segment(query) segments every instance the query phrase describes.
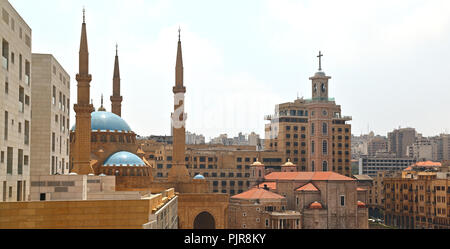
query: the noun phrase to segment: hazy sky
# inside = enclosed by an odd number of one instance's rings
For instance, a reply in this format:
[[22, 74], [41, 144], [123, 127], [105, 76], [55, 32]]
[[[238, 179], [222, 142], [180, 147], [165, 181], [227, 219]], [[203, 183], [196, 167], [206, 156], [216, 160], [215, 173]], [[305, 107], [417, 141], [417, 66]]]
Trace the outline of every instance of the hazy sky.
[[[314, 1], [268, 0], [223, 1], [127, 0], [9, 0], [32, 29], [33, 53], [52, 53], [71, 76], [71, 105], [76, 101], [76, 75], [78, 68], [78, 58], [83, 6], [85, 6], [90, 57], [91, 93], [95, 107], [99, 107], [101, 94], [105, 94], [105, 106], [109, 112], [116, 41], [119, 45], [121, 79], [121, 92], [124, 98], [121, 115], [138, 135], [170, 135], [170, 115], [173, 110], [173, 92], [178, 27], [181, 26], [186, 93], [187, 130], [205, 135], [207, 139], [226, 133], [234, 137], [239, 132], [264, 134], [264, 115], [273, 113], [276, 104], [294, 100], [298, 95], [311, 98], [311, 85], [309, 79], [318, 69], [317, 55], [320, 49], [324, 55], [322, 65], [325, 72], [331, 76], [329, 93], [342, 108], [342, 114], [353, 117], [352, 126], [353, 134], [367, 133], [368, 128], [382, 135], [395, 128], [409, 126], [428, 136], [450, 131], [450, 1], [379, 0], [375, 1], [347, 0]], [[72, 107], [71, 123], [74, 124], [74, 112]]]

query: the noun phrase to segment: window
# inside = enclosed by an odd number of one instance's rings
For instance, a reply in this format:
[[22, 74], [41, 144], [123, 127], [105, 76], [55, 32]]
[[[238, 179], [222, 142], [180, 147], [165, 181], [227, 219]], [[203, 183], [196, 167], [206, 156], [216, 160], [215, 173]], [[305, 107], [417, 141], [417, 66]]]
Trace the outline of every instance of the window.
[[311, 153], [314, 154], [315, 150], [315, 143], [313, 140], [311, 143]]
[[2, 43], [2, 67], [7, 70], [9, 69], [9, 64], [8, 66], [9, 58], [9, 43], [5, 40], [3, 38]]
[[340, 197], [340, 204], [341, 206], [345, 206], [345, 197], [346, 196], [342, 195]]
[[29, 136], [30, 130], [30, 122], [26, 120], [25, 119], [25, 124], [24, 129], [25, 127], [24, 134], [24, 143], [25, 145], [29, 145], [29, 140], [30, 134]]
[[5, 78], [5, 94], [8, 94], [9, 90], [9, 84], [8, 80], [9, 82], [7, 75]]
[[322, 171], [325, 171], [323, 172], [328, 171], [328, 168], [327, 161], [323, 161], [322, 167]]
[[326, 155], [328, 151], [328, 147], [327, 140], [323, 140], [322, 146], [323, 148], [322, 149], [322, 153]]
[[56, 136], [55, 138], [55, 133], [52, 133], [52, 152], [55, 152], [55, 142]]
[[8, 124], [9, 122], [8, 117], [8, 113], [9, 112], [5, 111], [4, 127], [4, 140], [8, 140]]
[[311, 163], [311, 171], [314, 172], [315, 170], [315, 163], [313, 160]]
[[18, 149], [18, 175], [22, 175], [23, 173], [23, 151], [22, 149]]
[[315, 129], [314, 123], [312, 123], [311, 126], [311, 135], [314, 135]]
[[322, 132], [325, 136], [328, 132], [328, 130], [327, 123], [323, 123], [322, 126]]
[[25, 81], [26, 85], [30, 85], [30, 62], [26, 60], [25, 61]]
[[54, 85], [53, 87], [52, 102], [53, 105], [57, 104], [56, 103], [56, 88]]
[[7, 150], [7, 174], [12, 175], [13, 167], [13, 149], [12, 147], [8, 147]]

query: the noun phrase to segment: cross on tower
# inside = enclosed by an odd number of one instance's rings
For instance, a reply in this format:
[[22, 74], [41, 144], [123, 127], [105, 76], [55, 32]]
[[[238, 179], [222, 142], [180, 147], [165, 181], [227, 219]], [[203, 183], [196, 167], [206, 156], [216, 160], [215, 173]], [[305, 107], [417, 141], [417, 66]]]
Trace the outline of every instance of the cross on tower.
[[321, 71], [322, 70], [321, 65], [321, 57], [324, 55], [320, 52], [322, 51], [319, 51], [319, 55], [317, 56], [319, 59], [319, 71]]

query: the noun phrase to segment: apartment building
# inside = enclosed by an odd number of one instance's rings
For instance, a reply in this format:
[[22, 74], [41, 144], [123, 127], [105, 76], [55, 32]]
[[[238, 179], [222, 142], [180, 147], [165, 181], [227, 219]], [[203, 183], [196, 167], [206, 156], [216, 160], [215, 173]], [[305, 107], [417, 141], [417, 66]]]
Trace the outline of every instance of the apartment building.
[[70, 108], [70, 76], [55, 58], [50, 54], [32, 54], [32, 82], [33, 80], [32, 109], [33, 115], [32, 120], [31, 135], [32, 139], [31, 148], [31, 160], [34, 164], [31, 168], [31, 175], [44, 175], [65, 174], [69, 174], [69, 160]]
[[449, 164], [447, 160], [441, 167], [441, 163], [428, 161], [426, 162], [419, 162], [406, 169], [398, 176], [384, 179], [385, 199], [385, 224], [406, 229], [421, 229], [425, 228], [432, 229], [450, 229], [450, 204], [449, 200], [450, 196], [449, 179], [450, 181]]
[[0, 1], [0, 31], [1, 47], [0, 90], [0, 177], [0, 202], [24, 201], [28, 199], [29, 191], [29, 181], [31, 164], [30, 154], [31, 110], [31, 89], [32, 83], [31, 79], [32, 43], [32, 30], [8, 1]]
[[400, 171], [417, 162], [415, 158], [404, 157], [400, 158], [396, 157], [394, 154], [384, 153], [379, 153], [375, 156], [362, 155], [359, 160], [359, 174], [368, 175], [373, 178], [377, 176], [377, 172], [384, 171]]

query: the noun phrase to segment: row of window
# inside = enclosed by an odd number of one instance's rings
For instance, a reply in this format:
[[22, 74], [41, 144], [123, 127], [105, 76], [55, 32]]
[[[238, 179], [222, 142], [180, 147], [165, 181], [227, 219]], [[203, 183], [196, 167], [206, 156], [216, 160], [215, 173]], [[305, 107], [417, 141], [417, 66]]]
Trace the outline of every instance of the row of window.
[[[18, 149], [17, 152], [17, 174], [22, 176], [23, 172], [23, 167], [29, 165], [29, 157], [28, 155], [24, 155], [24, 153], [22, 149]], [[14, 155], [14, 151], [12, 147], [7, 147], [6, 158], [6, 175], [12, 175], [13, 173]], [[5, 163], [5, 152], [1, 150], [0, 159], [0, 163]]]
[[[5, 111], [4, 116], [4, 134], [3, 138], [6, 142], [9, 138], [9, 116], [9, 112], [7, 111]], [[24, 140], [23, 140], [25, 145], [29, 145], [30, 133], [30, 122], [26, 120], [25, 119], [24, 128]], [[18, 124], [18, 133], [21, 134], [22, 132], [22, 124], [20, 121]], [[11, 119], [11, 126], [15, 125], [14, 124], [14, 119]]]
[[[2, 10], [2, 18], [5, 24], [9, 27], [10, 27], [13, 32], [17, 31], [16, 30], [16, 25], [15, 21], [3, 7]], [[24, 42], [27, 46], [31, 48], [31, 37], [27, 34], [25, 34], [25, 38]], [[22, 39], [23, 39], [23, 32], [24, 34], [22, 27], [19, 26], [18, 33], [19, 38]]]
[[[58, 96], [59, 96], [58, 109], [64, 111], [62, 112], [66, 112], [66, 110], [69, 115], [70, 113], [70, 100], [68, 96], [66, 97], [60, 90]], [[53, 85], [52, 94], [52, 105], [56, 105], [57, 90], [55, 85], [54, 87]]]
[[[2, 55], [1, 59], [2, 67], [7, 71], [11, 70], [10, 69], [10, 64], [15, 64], [15, 53], [10, 51], [10, 47], [9, 42], [4, 39], [2, 39]], [[23, 60], [22, 54], [19, 54], [19, 81], [23, 80], [26, 85], [30, 86], [30, 82], [31, 78], [30, 79], [31, 71], [31, 64], [28, 60], [24, 59]]]

